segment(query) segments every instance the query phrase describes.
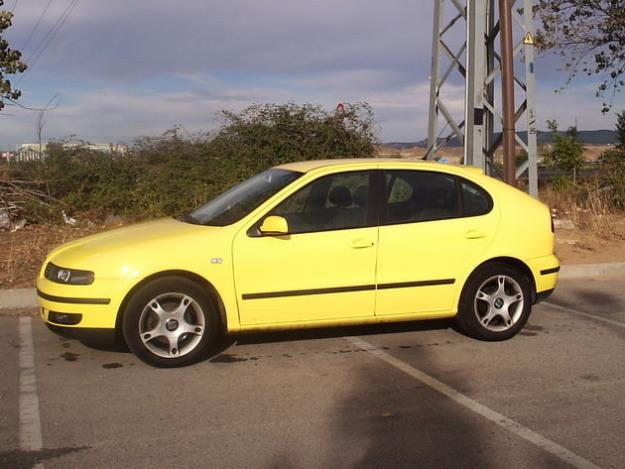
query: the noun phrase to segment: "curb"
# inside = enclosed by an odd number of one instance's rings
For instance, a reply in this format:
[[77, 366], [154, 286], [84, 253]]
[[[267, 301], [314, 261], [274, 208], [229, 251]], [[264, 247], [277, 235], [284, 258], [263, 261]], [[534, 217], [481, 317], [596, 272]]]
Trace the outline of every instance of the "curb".
[[564, 265], [562, 266], [559, 274], [559, 279], [575, 279], [592, 277], [623, 276], [625, 275], [625, 262], [619, 262], [617, 263], [582, 264]]
[[[559, 273], [559, 279], [575, 279], [593, 277], [620, 276], [625, 276], [625, 262], [617, 263], [583, 264], [563, 265]], [[38, 307], [36, 299], [37, 297], [35, 288], [23, 288], [19, 289], [0, 289], [0, 310], [6, 310], [22, 308], [34, 308]]]
[[37, 297], [35, 288], [22, 288], [20, 289], [4, 289], [0, 290], [0, 310], [5, 309], [32, 308], [38, 306], [36, 299]]

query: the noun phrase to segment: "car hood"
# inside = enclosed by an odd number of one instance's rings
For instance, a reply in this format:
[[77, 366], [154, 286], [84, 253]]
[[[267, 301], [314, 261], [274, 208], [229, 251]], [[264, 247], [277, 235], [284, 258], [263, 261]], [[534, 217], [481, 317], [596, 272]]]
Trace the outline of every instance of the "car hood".
[[119, 269], [121, 265], [133, 264], [139, 257], [143, 265], [148, 264], [151, 257], [163, 260], [171, 257], [180, 260], [189, 252], [193, 255], [192, 245], [199, 242], [205, 245], [207, 238], [224, 231], [225, 228], [190, 224], [171, 218], [164, 218], [107, 231], [79, 239], [60, 246], [52, 251], [48, 256], [48, 261], [63, 267], [91, 270], [101, 269], [105, 266], [108, 271]]

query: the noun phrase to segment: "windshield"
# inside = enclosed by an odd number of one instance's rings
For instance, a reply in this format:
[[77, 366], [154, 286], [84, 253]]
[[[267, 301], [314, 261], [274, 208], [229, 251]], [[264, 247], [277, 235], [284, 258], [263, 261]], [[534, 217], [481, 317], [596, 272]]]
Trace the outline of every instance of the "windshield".
[[228, 190], [187, 216], [179, 218], [180, 220], [204, 225], [223, 226], [231, 224], [241, 219], [272, 196], [302, 175], [302, 173], [280, 169], [269, 169], [251, 178]]

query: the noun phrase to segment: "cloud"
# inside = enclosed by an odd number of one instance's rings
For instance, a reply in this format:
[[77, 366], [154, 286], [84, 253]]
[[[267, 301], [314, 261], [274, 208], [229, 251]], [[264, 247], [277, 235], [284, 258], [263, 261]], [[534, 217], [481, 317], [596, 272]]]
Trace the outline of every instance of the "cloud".
[[[160, 0], [140, 1], [111, 0], [106, 2], [84, 2], [79, 4], [37, 67], [56, 73], [69, 73], [112, 81], [141, 80], [168, 70], [181, 73], [210, 72], [225, 70], [250, 73], [291, 75], [343, 69], [382, 68], [398, 68], [415, 72], [429, 61], [426, 52], [430, 47], [431, 30], [405, 21], [406, 18], [418, 18], [431, 10], [431, 5], [405, 0], [391, 0], [382, 5], [377, 0], [319, 0], [314, 2], [277, 0], [262, 1], [242, 0], [188, 1], [175, 3]], [[40, 13], [30, 4], [23, 19], [16, 17], [15, 42], [17, 47], [29, 32]], [[46, 27], [59, 16], [62, 9], [60, 4], [46, 15]]]
[[[209, 75], [186, 76], [179, 89], [166, 92], [146, 87], [121, 89], [114, 87], [74, 92], [69, 89], [64, 91], [62, 106], [45, 114], [44, 137], [59, 138], [74, 134], [93, 142], [129, 142], [138, 136], [159, 134], [175, 125], [181, 125], [190, 131], [209, 131], [219, 125], [218, 112], [224, 109], [239, 111], [253, 103], [274, 102], [318, 103], [331, 110], [339, 102], [367, 101], [373, 106], [382, 141], [415, 141], [426, 137], [429, 100], [429, 86], [428, 82], [386, 88], [379, 86], [379, 77], [359, 82], [357, 74], [341, 72], [322, 76], [318, 82], [313, 79], [284, 81], [281, 86], [266, 86], [243, 84], [236, 86]], [[614, 128], [614, 114], [601, 116], [598, 110], [599, 101], [588, 98], [594, 95], [591, 86], [568, 88], [564, 94], [556, 94], [548, 87], [539, 88], [538, 97], [538, 127], [544, 130], [546, 119], [556, 119], [563, 127], [574, 124], [576, 118], [581, 129]], [[8, 112], [16, 114], [2, 117], [4, 146], [34, 140], [37, 113], [22, 111], [10, 107]], [[459, 120], [463, 116], [464, 86], [446, 86], [444, 98], [446, 106]], [[438, 131], [446, 126], [441, 118]]]
[[[433, 2], [428, 0], [319, 0], [312, 2], [301, 0], [186, 0], [182, 3], [162, 0], [111, 0], [104, 2], [79, 2], [48, 48], [20, 82], [24, 105], [41, 106], [58, 90], [64, 96], [60, 107], [46, 114], [45, 136], [60, 138], [74, 133], [93, 142], [128, 141], [139, 135], [156, 135], [178, 123], [191, 130], [207, 130], [217, 125], [216, 114], [221, 109], [240, 110], [254, 103], [275, 102], [317, 103], [331, 109], [339, 102], [367, 101], [374, 107], [381, 141], [414, 141], [426, 137], [427, 127]], [[585, 79], [574, 82], [562, 95], [552, 93], [567, 80], [554, 56], [547, 56], [537, 59], [539, 127], [543, 128], [546, 118], [555, 118], [565, 127], [577, 117], [580, 128], [613, 128], [614, 115], [600, 115], [600, 100], [594, 97], [594, 81]], [[0, 115], [0, 148], [34, 139], [37, 114], [10, 107]], [[18, 3], [13, 25], [6, 36], [17, 49], [24, 45], [48, 1]], [[72, 0], [54, 0], [24, 52], [28, 62]], [[443, 98], [451, 111], [461, 120], [464, 92], [462, 81], [456, 77], [446, 84]], [[458, 22], [447, 39], [453, 49], [463, 37], [462, 22]], [[615, 111], [625, 106], [622, 96], [617, 96]]]
[[[120, 91], [116, 88], [104, 88], [92, 91], [76, 92], [66, 91], [63, 97], [63, 103], [58, 109], [48, 112], [45, 118], [44, 135], [49, 138], [60, 138], [73, 134], [90, 141], [131, 141], [134, 137], [142, 135], [156, 135], [175, 125], [181, 125], [191, 131], [208, 131], [219, 125], [218, 112], [225, 109], [239, 111], [253, 103], [274, 102], [318, 103], [331, 110], [339, 102], [350, 102], [367, 101], [375, 108], [377, 122], [384, 127], [384, 138], [396, 140], [404, 138], [406, 134], [415, 139], [423, 134], [427, 122], [428, 83], [364, 92], [340, 74], [330, 81], [337, 85], [332, 93], [327, 93], [328, 76], [319, 83], [294, 81], [281, 88], [243, 85], [236, 87], [210, 76], [202, 77], [195, 75], [189, 80], [191, 84], [175, 91], [166, 92], [133, 90]], [[12, 109], [16, 115], [6, 119], [7, 126], [3, 129], [15, 138], [12, 144], [34, 139], [36, 113]]]

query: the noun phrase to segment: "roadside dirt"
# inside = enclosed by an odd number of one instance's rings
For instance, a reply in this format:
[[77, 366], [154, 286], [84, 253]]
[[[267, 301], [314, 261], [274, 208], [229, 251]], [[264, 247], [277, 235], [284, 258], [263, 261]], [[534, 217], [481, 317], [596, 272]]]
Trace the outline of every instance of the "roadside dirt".
[[[29, 225], [21, 230], [14, 232], [0, 232], [0, 289], [34, 287], [35, 279], [46, 255], [53, 248], [68, 241], [120, 226], [120, 224], [109, 225], [69, 226], [47, 225]], [[563, 264], [580, 264], [614, 262], [625, 262], [625, 240], [621, 239], [600, 237], [593, 233], [574, 229], [561, 229], [556, 229], [556, 253]]]
[[120, 225], [98, 225], [92, 224], [87, 226], [35, 225], [28, 225], [22, 229], [14, 232], [0, 231], [0, 289], [13, 288], [22, 288], [34, 286], [36, 276], [47, 253], [55, 247], [75, 239], [113, 228]]
[[602, 237], [591, 232], [574, 229], [556, 229], [556, 242], [555, 251], [562, 264], [581, 264], [619, 262], [625, 262], [625, 239]]

